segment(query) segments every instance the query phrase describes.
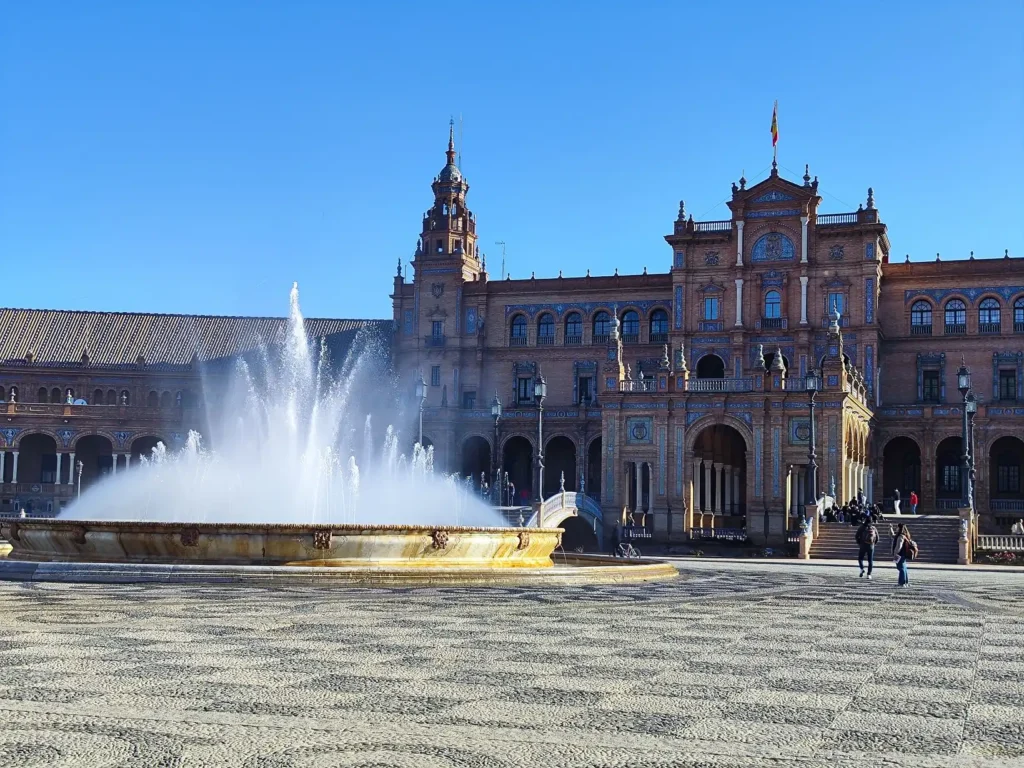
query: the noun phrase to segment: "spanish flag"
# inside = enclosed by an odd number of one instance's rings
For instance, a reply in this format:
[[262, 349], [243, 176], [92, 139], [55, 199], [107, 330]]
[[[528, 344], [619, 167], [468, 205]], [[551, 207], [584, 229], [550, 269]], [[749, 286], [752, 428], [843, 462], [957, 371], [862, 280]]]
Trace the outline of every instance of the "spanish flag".
[[777, 144], [779, 132], [778, 133], [777, 116], [777, 101], [774, 102], [773, 115], [771, 125], [772, 145], [774, 149]]

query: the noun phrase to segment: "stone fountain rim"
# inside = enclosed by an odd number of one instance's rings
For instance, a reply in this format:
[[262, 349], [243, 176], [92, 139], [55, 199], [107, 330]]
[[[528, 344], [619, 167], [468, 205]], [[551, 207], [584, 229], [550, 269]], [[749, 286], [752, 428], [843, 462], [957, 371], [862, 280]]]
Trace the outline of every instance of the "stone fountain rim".
[[482, 526], [428, 525], [413, 524], [309, 523], [265, 523], [211, 522], [123, 520], [84, 520], [64, 518], [12, 518], [0, 520], [0, 525], [7, 527], [14, 525], [20, 528], [69, 528], [82, 527], [93, 528], [114, 527], [118, 528], [131, 527], [178, 532], [183, 528], [195, 528], [201, 530], [223, 530], [257, 532], [264, 531], [279, 533], [307, 532], [316, 530], [349, 533], [367, 533], [376, 531], [420, 533], [427, 534], [440, 530], [456, 533], [516, 534], [522, 532], [560, 534], [564, 532], [561, 528]]

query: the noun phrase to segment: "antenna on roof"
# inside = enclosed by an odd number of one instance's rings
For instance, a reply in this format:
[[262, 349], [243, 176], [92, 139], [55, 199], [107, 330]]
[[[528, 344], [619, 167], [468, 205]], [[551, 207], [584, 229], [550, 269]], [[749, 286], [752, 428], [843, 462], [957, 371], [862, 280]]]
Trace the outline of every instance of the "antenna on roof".
[[506, 245], [505, 241], [496, 241], [495, 244], [502, 246], [502, 263], [501, 274], [503, 280], [505, 277], [505, 249]]
[[458, 166], [461, 171], [462, 167], [461, 153], [463, 142], [463, 117], [460, 111], [460, 130], [458, 161]]

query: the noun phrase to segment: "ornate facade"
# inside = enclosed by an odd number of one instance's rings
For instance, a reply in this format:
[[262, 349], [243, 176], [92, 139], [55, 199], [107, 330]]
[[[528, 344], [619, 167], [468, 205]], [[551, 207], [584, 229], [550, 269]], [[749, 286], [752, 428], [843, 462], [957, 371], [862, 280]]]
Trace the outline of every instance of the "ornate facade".
[[[975, 497], [984, 528], [1001, 530], [1024, 511], [1024, 369], [1024, 267], [1017, 258], [891, 263], [890, 240], [869, 188], [866, 202], [851, 213], [821, 213], [817, 178], [787, 181], [776, 172], [751, 187], [744, 178], [732, 185], [729, 219], [695, 222], [682, 205], [667, 237], [667, 272], [491, 281], [477, 246], [476, 220], [465, 202], [469, 187], [458, 168], [450, 141], [446, 164], [433, 183], [434, 203], [424, 216], [410, 283], [396, 275], [393, 293], [396, 369], [410, 384], [421, 375], [426, 384], [424, 434], [441, 465], [501, 486], [505, 503], [526, 503], [537, 498], [538, 450], [542, 447], [545, 498], [560, 488], [585, 491], [601, 502], [606, 532], [630, 519], [661, 541], [681, 540], [693, 527], [744, 527], [754, 540], [780, 541], [808, 496], [810, 412], [805, 376], [820, 368], [822, 385], [814, 408], [819, 489], [847, 500], [862, 490], [876, 501], [917, 491], [923, 512], [955, 510], [961, 497], [962, 401], [955, 378], [962, 356], [971, 370], [979, 406], [974, 425]], [[534, 381], [541, 373], [548, 387], [542, 410], [534, 398]], [[503, 404], [500, 420], [491, 416], [495, 397]]]

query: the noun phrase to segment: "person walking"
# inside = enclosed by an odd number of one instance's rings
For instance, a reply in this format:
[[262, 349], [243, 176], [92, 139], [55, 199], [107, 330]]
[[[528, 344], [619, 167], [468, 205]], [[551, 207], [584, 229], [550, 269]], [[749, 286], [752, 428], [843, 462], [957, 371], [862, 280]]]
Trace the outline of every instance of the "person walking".
[[872, 580], [872, 575], [875, 546], [878, 540], [878, 531], [868, 516], [861, 525], [856, 534], [856, 541], [859, 546], [858, 559], [860, 570], [860, 578], [865, 578], [865, 558], [867, 562], [866, 576], [868, 580]]
[[919, 501], [919, 499], [915, 491], [912, 490], [909, 497], [910, 509], [912, 515], [916, 515], [916, 511]]
[[909, 587], [909, 573], [906, 562], [915, 558], [918, 548], [911, 537], [909, 528], [901, 522], [893, 535], [892, 553], [899, 575], [897, 587]]
[[894, 489], [893, 494], [894, 515], [901, 515], [900, 506], [900, 493], [898, 489]]
[[1011, 531], [1013, 535], [1024, 535], [1024, 518], [1015, 523], [1012, 527]]

